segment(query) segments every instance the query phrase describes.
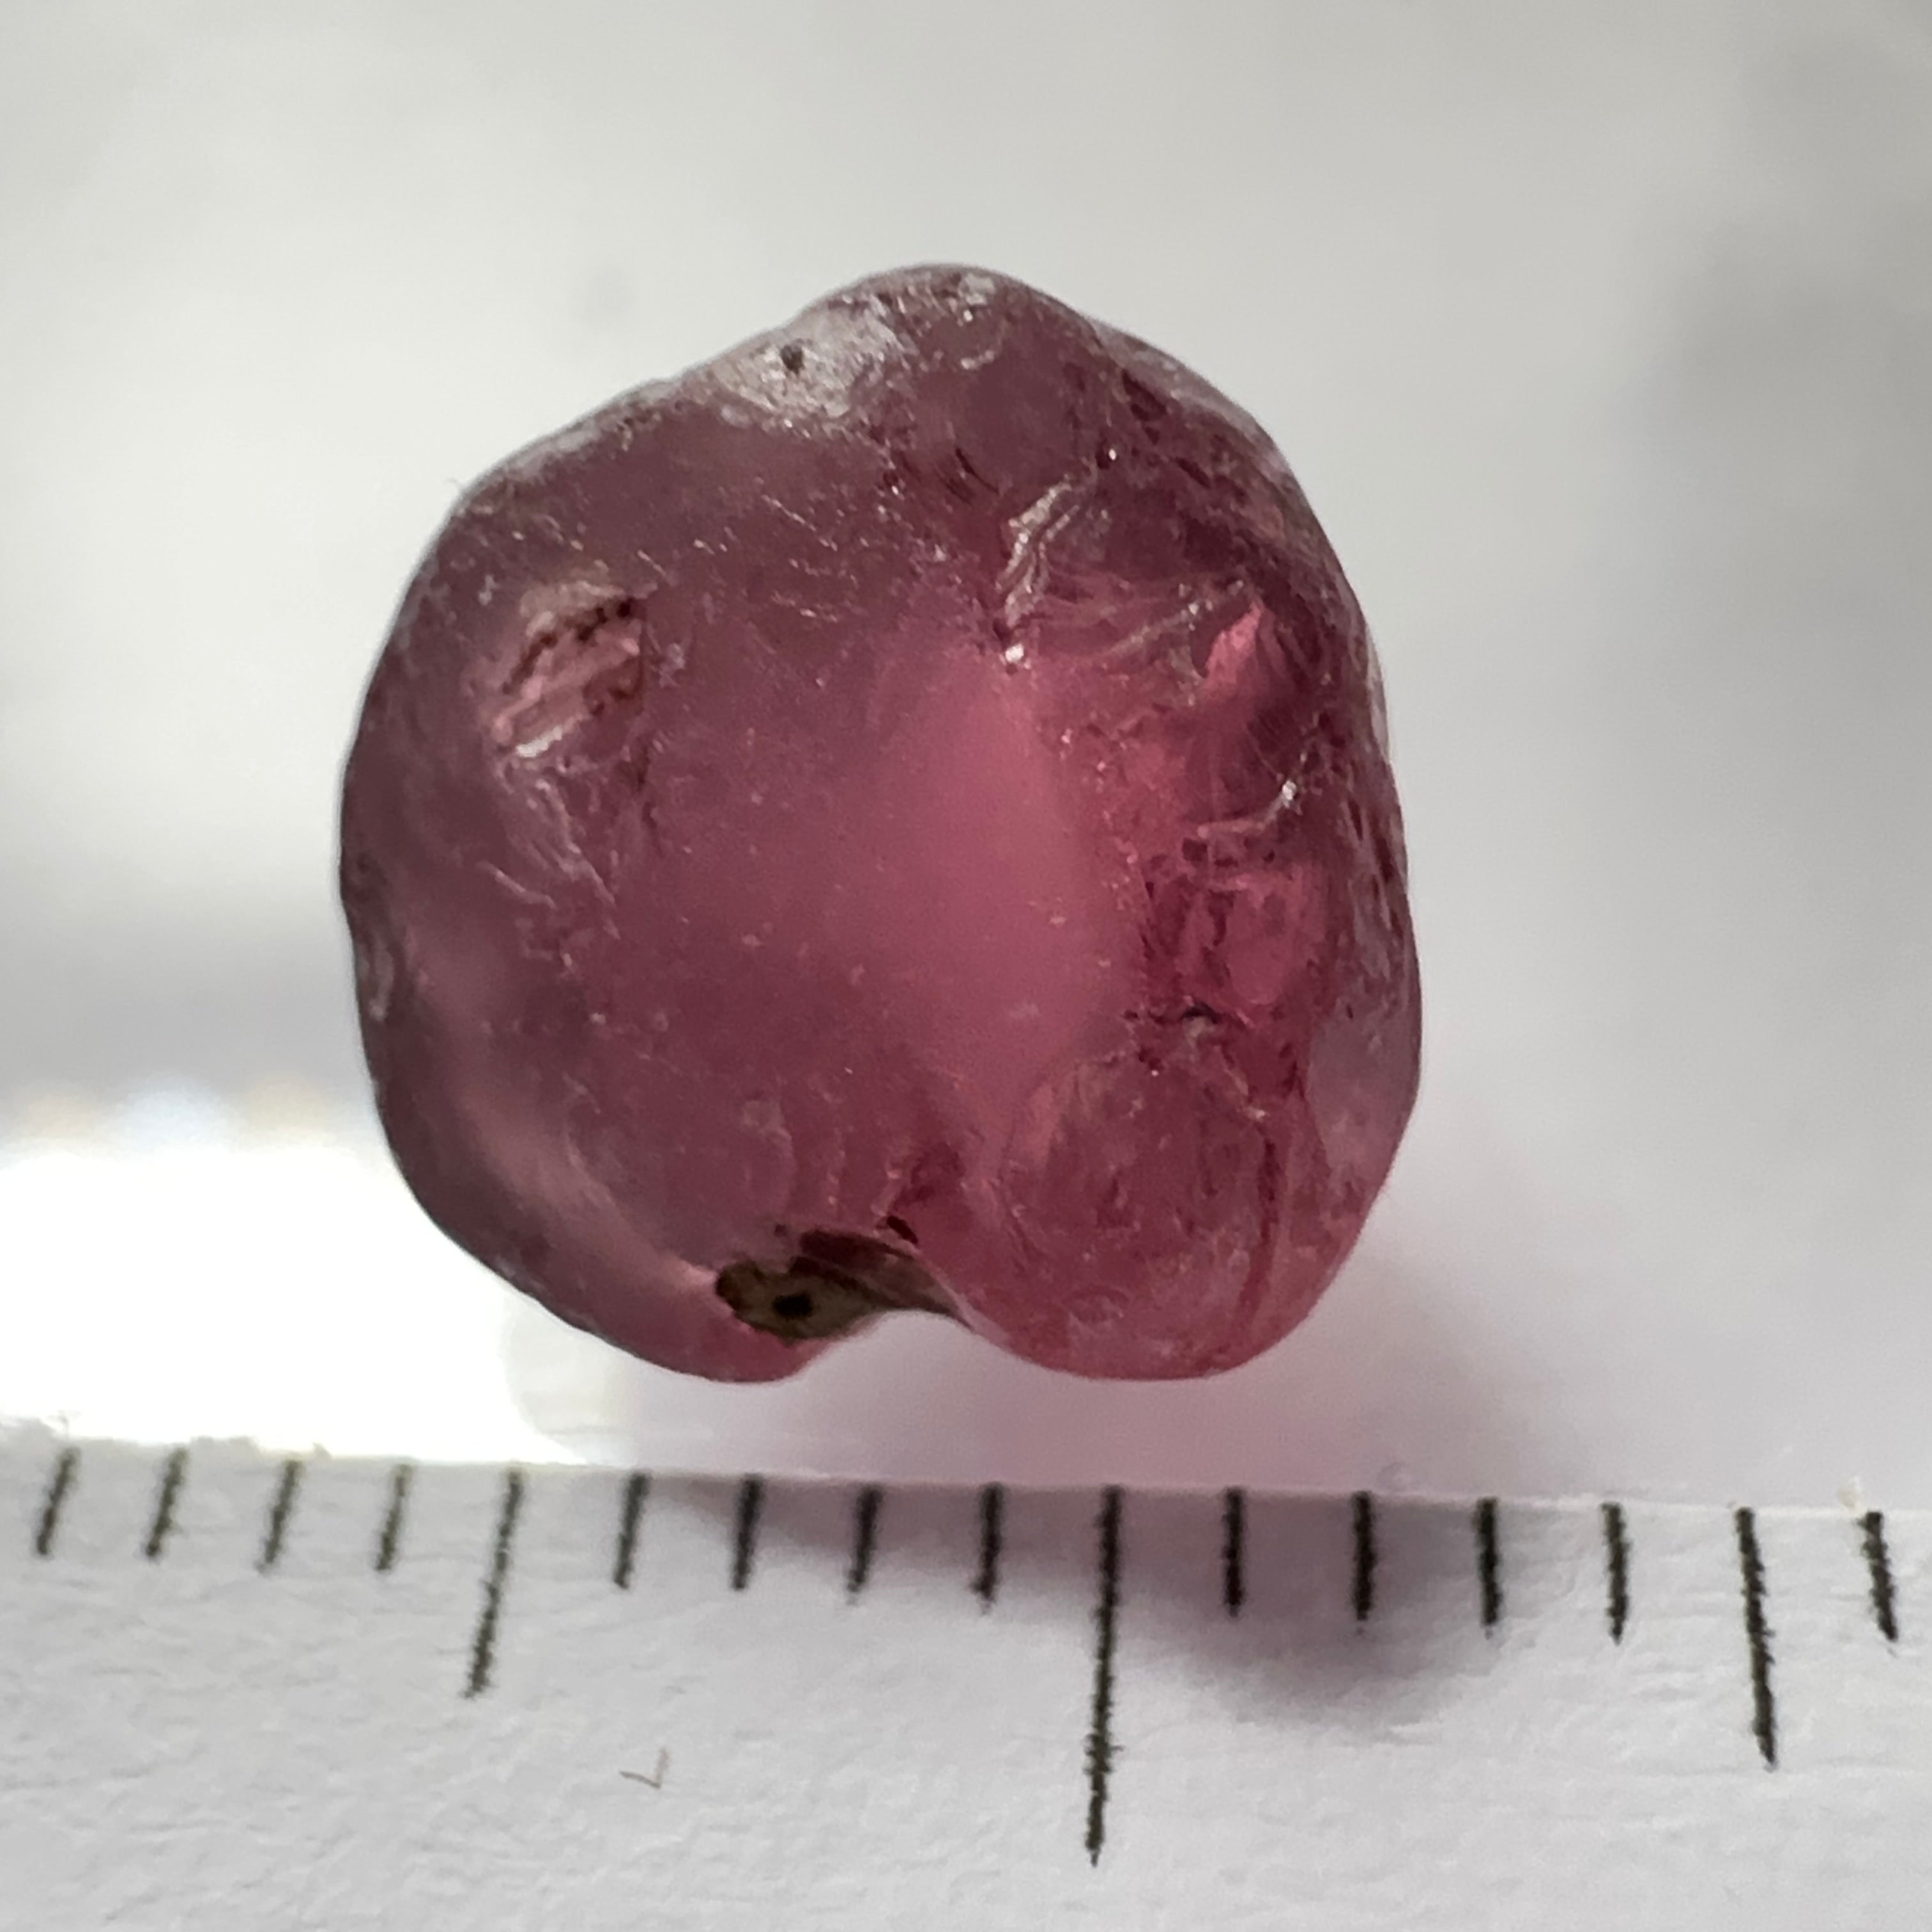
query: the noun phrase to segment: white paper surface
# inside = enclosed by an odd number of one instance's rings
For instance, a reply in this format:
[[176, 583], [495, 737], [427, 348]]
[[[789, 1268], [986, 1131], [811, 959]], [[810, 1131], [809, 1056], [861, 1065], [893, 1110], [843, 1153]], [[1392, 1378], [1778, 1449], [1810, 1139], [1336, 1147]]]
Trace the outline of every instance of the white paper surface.
[[[1228, 1614], [1220, 1501], [1127, 1494], [1120, 1502], [1106, 1790], [1096, 1854], [1090, 1846], [1099, 1497], [1009, 1493], [991, 1604], [972, 1588], [982, 1554], [973, 1493], [888, 1490], [862, 1588], [850, 1589], [856, 1499], [849, 1487], [771, 1485], [742, 1558], [735, 1484], [660, 1479], [644, 1500], [628, 1588], [612, 1580], [623, 1479], [608, 1472], [532, 1473], [506, 1543], [499, 1468], [418, 1471], [388, 1570], [374, 1567], [391, 1484], [386, 1464], [307, 1468], [269, 1568], [260, 1567], [280, 1468], [259, 1455], [201, 1444], [188, 1455], [156, 1555], [157, 1455], [84, 1444], [45, 1556], [33, 1553], [56, 1444], [38, 1433], [0, 1447], [0, 1924], [40, 1932], [464, 1925], [479, 1932], [724, 1932], [940, 1924], [991, 1932], [1070, 1926], [1265, 1932], [1620, 1931], [1816, 1932], [1917, 1923], [1932, 1888], [1932, 1840], [1923, 1829], [1932, 1770], [1932, 1519], [1887, 1522], [1900, 1630], [1888, 1643], [1876, 1629], [1858, 1526], [1842, 1513], [1759, 1513], [1778, 1766], [1757, 1744], [1734, 1524], [1727, 1510], [1642, 1506], [1628, 1513], [1629, 1614], [1621, 1642], [1608, 1634], [1604, 1536], [1594, 1508], [1501, 1506], [1492, 1623], [1486, 1628], [1468, 1508], [1411, 1502], [1379, 1510], [1372, 1609], [1356, 1619], [1348, 1500], [1247, 1498], [1240, 1615]], [[471, 1697], [485, 1582], [500, 1580], [485, 1684]]]

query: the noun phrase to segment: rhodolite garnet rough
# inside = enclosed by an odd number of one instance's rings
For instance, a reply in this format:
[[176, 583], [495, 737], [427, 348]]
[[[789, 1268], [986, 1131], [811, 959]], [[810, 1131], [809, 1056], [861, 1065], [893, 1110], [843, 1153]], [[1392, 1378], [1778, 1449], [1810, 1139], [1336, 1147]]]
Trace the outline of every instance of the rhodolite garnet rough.
[[1307, 1312], [1353, 1244], [1397, 1148], [1417, 1085], [1420, 997], [1377, 665], [1358, 602], [1289, 470], [1256, 423], [1172, 358], [1012, 280], [974, 269], [922, 267], [861, 282], [677, 380], [638, 388], [501, 464], [464, 495], [416, 574], [368, 691], [343, 796], [342, 873], [366, 1052], [390, 1144], [422, 1206], [458, 1243], [562, 1317], [647, 1360], [721, 1380], [777, 1378], [884, 1310], [934, 1310], [1032, 1362], [1094, 1377], [1184, 1378], [1231, 1368], [1277, 1341]]

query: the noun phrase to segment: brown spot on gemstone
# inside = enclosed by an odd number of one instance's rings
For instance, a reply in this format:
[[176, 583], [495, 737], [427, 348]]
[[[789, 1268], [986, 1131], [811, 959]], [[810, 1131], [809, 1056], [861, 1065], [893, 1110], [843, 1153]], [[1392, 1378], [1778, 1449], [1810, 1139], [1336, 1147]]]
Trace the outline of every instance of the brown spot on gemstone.
[[716, 1291], [738, 1319], [752, 1328], [791, 1342], [824, 1339], [848, 1332], [878, 1313], [912, 1309], [947, 1312], [938, 1286], [921, 1264], [889, 1245], [867, 1237], [813, 1229], [799, 1236], [793, 1258], [780, 1267], [744, 1259], [719, 1270]]

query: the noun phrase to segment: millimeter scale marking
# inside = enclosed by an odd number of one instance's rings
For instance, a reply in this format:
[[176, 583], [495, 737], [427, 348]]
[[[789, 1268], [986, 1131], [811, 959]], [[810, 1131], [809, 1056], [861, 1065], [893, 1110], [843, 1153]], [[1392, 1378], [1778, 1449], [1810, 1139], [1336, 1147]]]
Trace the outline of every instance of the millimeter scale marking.
[[[1629, 1550], [1623, 1505], [1615, 1501], [1605, 1501], [1600, 1506], [1605, 1545], [1607, 1587], [1606, 1618], [1612, 1639], [1620, 1644], [1628, 1624], [1630, 1611]], [[1886, 1634], [1895, 1636], [1895, 1630], [1887, 1630]]]
[[[1233, 1633], [1279, 1612], [1257, 1594], [1288, 1591], [1358, 1643], [1372, 1647], [1407, 1613], [1396, 1580], [1416, 1558], [1396, 1529], [1424, 1527], [1447, 1552], [1460, 1518], [1462, 1623], [1498, 1669], [1520, 1622], [1552, 1616], [1550, 1526], [1581, 1526], [1564, 1559], [1586, 1578], [1602, 1667], [1670, 1632], [1662, 1576], [1690, 1564], [1714, 1591], [1722, 1542], [1730, 1546], [1732, 1691], [1711, 1701], [1720, 1730], [1775, 1774], [1805, 1748], [1780, 1708], [1784, 1628], [1831, 1613], [1850, 1631], [1850, 1604], [1872, 1656], [1894, 1655], [1916, 1633], [1914, 1582], [1932, 1578], [1932, 1518], [1762, 1510], [1644, 1510], [1612, 1499], [1573, 1505], [1518, 1504], [1491, 1496], [1459, 1504], [1376, 1497], [1272, 1498], [1237, 1488], [1186, 1498], [1107, 1488], [1071, 1498], [1054, 1559], [1085, 1570], [1084, 1605], [1067, 1610], [1086, 1624], [1086, 1682], [1069, 1774], [1077, 1783], [1078, 1852], [1097, 1870], [1116, 1850], [1124, 1779], [1138, 1776], [1154, 1741], [1136, 1732], [1136, 1616], [1165, 1612], [1164, 1598], [1182, 1597]], [[0, 1466], [37, 1463], [14, 1484], [22, 1500], [16, 1558], [0, 1576], [0, 1596], [82, 1565], [135, 1606], [183, 1564], [214, 1561], [200, 1493], [205, 1480], [253, 1486], [246, 1539], [223, 1544], [224, 1561], [282, 1595], [338, 1586], [352, 1572], [383, 1580], [410, 1572], [421, 1544], [436, 1540], [444, 1564], [458, 1562], [425, 1487], [446, 1474], [406, 1461], [369, 1471], [368, 1515], [324, 1570], [303, 1533], [320, 1483], [356, 1466], [320, 1456], [274, 1456], [200, 1444], [149, 1451], [23, 1432], [0, 1439]], [[448, 1607], [467, 1628], [448, 1633], [462, 1660], [447, 1686], [456, 1702], [487, 1708], [499, 1695], [506, 1660], [542, 1660], [548, 1640], [542, 1613], [519, 1604], [519, 1579], [533, 1509], [569, 1494], [580, 1507], [563, 1558], [581, 1590], [637, 1594], [662, 1580], [657, 1520], [679, 1481], [656, 1472], [513, 1467], [462, 1473], [488, 1505], [476, 1516], [470, 1581]], [[906, 1586], [898, 1518], [922, 1492], [883, 1484], [808, 1485], [752, 1474], [704, 1486], [716, 1568], [679, 1583], [718, 1604], [808, 1589], [792, 1544], [766, 1550], [777, 1510], [821, 1494], [837, 1506], [821, 1561], [824, 1592], [847, 1606], [856, 1643], [871, 1642], [878, 1594]], [[950, 1586], [997, 1628], [1015, 1579], [1041, 1557], [1025, 1538], [1036, 1492], [992, 1485], [960, 1496]], [[1333, 1518], [1321, 1563], [1285, 1568], [1269, 1552], [1286, 1503]], [[129, 1497], [124, 1543], [82, 1542], [76, 1519], [102, 1489]], [[1789, 1580], [1779, 1552], [1800, 1528], [1822, 1556]], [[57, 1674], [60, 1625], [52, 1623], [34, 1669]], [[668, 1790], [664, 1773], [622, 1769], [628, 1783]], [[1916, 1689], [1932, 1718], [1932, 1688]]]

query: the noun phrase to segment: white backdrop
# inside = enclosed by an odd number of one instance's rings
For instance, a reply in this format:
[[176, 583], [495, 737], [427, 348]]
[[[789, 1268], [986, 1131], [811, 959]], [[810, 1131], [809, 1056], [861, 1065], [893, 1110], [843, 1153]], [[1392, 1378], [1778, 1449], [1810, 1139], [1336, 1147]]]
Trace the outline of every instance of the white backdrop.
[[[566, 1449], [710, 1467], [1668, 1494], [1932, 1504], [1923, 1374], [1932, 1349], [1932, 23], [1915, 4], [777, 4], [96, 0], [0, 16], [0, 1085], [15, 1138], [0, 1180], [0, 1408], [137, 1433], [217, 1430], [459, 1454]], [[858, 274], [934, 257], [980, 262], [1023, 277], [1184, 357], [1270, 426], [1330, 530], [1379, 635], [1408, 823], [1428, 1009], [1425, 1096], [1388, 1196], [1352, 1269], [1300, 1336], [1237, 1376], [1187, 1389], [1092, 1388], [1030, 1372], [923, 1321], [892, 1325], [783, 1389], [719, 1391], [626, 1364], [502, 1297], [428, 1232], [360, 1142], [318, 1138], [358, 1081], [330, 876], [334, 778], [362, 683], [407, 571], [461, 483], [506, 450], [632, 382], [701, 358]]]

